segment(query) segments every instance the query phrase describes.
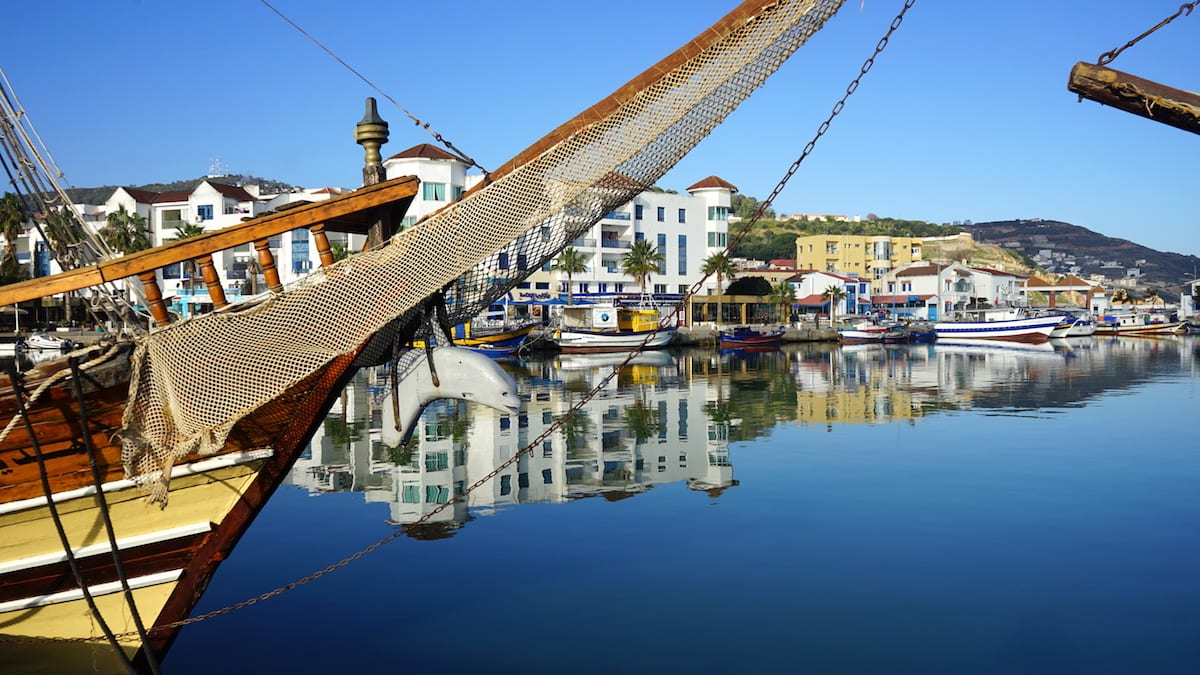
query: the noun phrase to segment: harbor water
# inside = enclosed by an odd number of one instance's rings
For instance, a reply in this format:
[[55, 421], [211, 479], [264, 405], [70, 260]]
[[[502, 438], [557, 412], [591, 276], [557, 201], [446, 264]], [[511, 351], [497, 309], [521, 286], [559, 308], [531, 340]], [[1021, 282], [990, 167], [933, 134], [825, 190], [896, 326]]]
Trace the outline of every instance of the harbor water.
[[251, 672], [634, 673], [1196, 673], [1200, 667], [1200, 456], [1195, 420], [1200, 407], [1200, 340], [1183, 338], [1089, 338], [1045, 345], [873, 345], [799, 344], [764, 352], [670, 351], [642, 354], [564, 425], [509, 466], [503, 464], [559, 418], [625, 355], [545, 355], [506, 364], [520, 384], [522, 411], [514, 416], [460, 402], [440, 402], [426, 411], [413, 445], [390, 448], [379, 440], [387, 374], [365, 371], [348, 388], [306, 453], [217, 574], [193, 614], [220, 613], [184, 628], [163, 663], [165, 673]]

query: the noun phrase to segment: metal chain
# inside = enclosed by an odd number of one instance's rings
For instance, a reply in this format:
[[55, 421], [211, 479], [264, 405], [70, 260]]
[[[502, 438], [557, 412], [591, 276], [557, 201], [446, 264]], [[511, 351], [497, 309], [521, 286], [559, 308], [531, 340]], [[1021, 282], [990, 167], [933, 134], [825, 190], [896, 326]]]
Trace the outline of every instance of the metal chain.
[[1197, 5], [1200, 5], [1200, 0], [1197, 0], [1192, 2], [1183, 4], [1175, 13], [1169, 16], [1156, 25], [1120, 47], [1102, 54], [1097, 61], [1097, 65], [1106, 65], [1111, 62], [1126, 49], [1163, 27], [1182, 15], [1190, 15]]
[[[742, 227], [722, 253], [723, 258], [728, 256], [729, 252], [739, 244], [764, 215], [766, 211], [778, 196], [806, 158], [812, 152], [820, 138], [827, 132], [833, 120], [843, 109], [847, 100], [857, 89], [861, 80], [873, 66], [875, 58], [879, 56], [887, 46], [891, 37], [900, 26], [907, 12], [913, 5], [916, 0], [907, 0], [899, 13], [892, 21], [888, 30], [878, 42], [872, 55], [865, 60], [858, 75], [848, 85], [845, 94], [835, 103], [830, 114], [819, 127], [815, 135], [806, 145], [801, 154], [793, 163], [766, 200], [760, 202], [753, 216]], [[691, 288], [694, 293], [706, 279]]]
[[[566, 413], [557, 419], [532, 441], [512, 456], [466, 488], [412, 523], [401, 526], [395, 531], [363, 549], [303, 578], [232, 605], [149, 630], [155, 632], [189, 625], [245, 608], [277, 596], [322, 577], [368, 555], [420, 525], [425, 523], [446, 509], [466, 499], [472, 492], [490, 481], [524, 456], [529, 455], [605, 388], [636, 356], [640, 355], [662, 326], [673, 324], [684, 309], [689, 297], [695, 294], [713, 274], [709, 273], [703, 275], [674, 307], [670, 314], [652, 331], [618, 364], [592, 388], [580, 397]], [[899, 27], [915, 0], [906, 0], [903, 7], [847, 89], [828, 117], [819, 127], [815, 135], [806, 145], [767, 199], [761, 203], [753, 216], [720, 254], [727, 258], [730, 252], [760, 220], [765, 211], [777, 197], [822, 136], [827, 132], [833, 120], [843, 109], [847, 100], [856, 90], [861, 80], [873, 66], [875, 60], [886, 47], [890, 38]], [[70, 642], [88, 642], [86, 638], [70, 638], [55, 641]], [[132, 637], [136, 633], [127, 633], [116, 637]]]

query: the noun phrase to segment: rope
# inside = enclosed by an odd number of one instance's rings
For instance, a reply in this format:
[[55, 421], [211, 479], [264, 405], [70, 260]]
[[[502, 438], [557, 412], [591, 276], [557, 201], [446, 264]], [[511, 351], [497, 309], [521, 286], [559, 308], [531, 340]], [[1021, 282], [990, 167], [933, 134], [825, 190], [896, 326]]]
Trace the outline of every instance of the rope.
[[25, 404], [23, 387], [14, 362], [9, 364], [9, 376], [19, 416], [24, 422], [36, 458], [43, 490], [47, 498], [47, 505], [69, 566], [91, 614], [116, 652], [122, 664], [129, 673], [135, 674], [136, 670], [120, 645], [117, 638], [99, 611], [83, 577], [61, 520], [49, 481], [44, 458]]
[[145, 655], [149, 669], [153, 675], [160, 675], [159, 666], [150, 646], [147, 633], [132, 593], [120, 554], [110, 512], [103, 488], [103, 479], [97, 466], [95, 448], [92, 442], [86, 403], [82, 387], [82, 372], [79, 367], [78, 357], [72, 355], [68, 360], [72, 377], [72, 391], [79, 407], [80, 429], [88, 455], [89, 464], [96, 492], [95, 499], [108, 538], [113, 565], [122, 588], [124, 598], [140, 639], [142, 651]]
[[431, 136], [454, 154], [458, 158], [469, 165], [479, 169], [487, 176], [490, 172], [460, 150], [431, 127], [430, 124], [421, 120], [401, 105], [391, 96], [351, 66], [340, 57], [276, 8], [266, 0], [259, 0], [267, 7], [362, 81], [384, 98], [390, 102], [417, 125], [427, 131]]

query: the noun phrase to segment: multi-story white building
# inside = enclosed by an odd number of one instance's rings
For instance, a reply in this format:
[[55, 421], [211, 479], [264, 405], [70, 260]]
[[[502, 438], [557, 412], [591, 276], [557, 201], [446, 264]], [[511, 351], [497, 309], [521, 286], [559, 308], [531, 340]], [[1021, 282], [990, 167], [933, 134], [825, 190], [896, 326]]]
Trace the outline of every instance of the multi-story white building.
[[[630, 202], [607, 214], [585, 234], [570, 242], [574, 248], [586, 256], [586, 271], [571, 276], [574, 297], [596, 299], [617, 295], [650, 292], [657, 296], [685, 294], [700, 277], [705, 258], [724, 249], [727, 243], [728, 223], [735, 186], [715, 176], [710, 176], [688, 187], [686, 194], [651, 190], [641, 193]], [[466, 164], [445, 151], [423, 143], [389, 157], [383, 162], [389, 177], [414, 174], [422, 181], [422, 188], [403, 222], [408, 225], [452, 202], [480, 181], [481, 176], [468, 174]], [[647, 289], [638, 288], [636, 282], [621, 272], [621, 259], [636, 240], [648, 240], [664, 255], [665, 261], [656, 275], [652, 275]], [[548, 263], [520, 283], [513, 296], [514, 300], [551, 300], [567, 297], [567, 276], [551, 269]], [[497, 267], [523, 269], [524, 261], [511, 260], [501, 252]], [[715, 293], [714, 279], [704, 291]]]

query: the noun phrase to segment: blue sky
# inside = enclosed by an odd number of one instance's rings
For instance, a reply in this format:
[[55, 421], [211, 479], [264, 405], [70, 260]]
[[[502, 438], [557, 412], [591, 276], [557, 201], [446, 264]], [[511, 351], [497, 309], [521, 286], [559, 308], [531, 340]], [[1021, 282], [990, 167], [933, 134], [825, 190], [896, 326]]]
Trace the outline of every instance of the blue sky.
[[[1069, 222], [1165, 251], [1200, 254], [1200, 211], [1196, 204], [1197, 135], [1075, 97], [1065, 88], [1070, 68], [1130, 40], [1179, 8], [1180, 1], [1109, 2], [1092, 0], [978, 2], [919, 0], [825, 137], [775, 202], [777, 212], [859, 214], [944, 222], [1041, 217]], [[5, 8], [10, 24], [29, 28], [7, 31], [3, 69], [71, 186], [133, 185], [201, 176], [215, 157], [227, 169], [314, 187], [358, 185], [362, 155], [351, 134], [371, 89], [257, 0], [43, 0]], [[446, 3], [272, 0], [273, 4], [411, 112], [488, 168], [497, 166], [551, 129], [593, 103], [709, 25], [736, 4], [731, 0], [585, 0], [506, 3], [474, 0]], [[849, 0], [836, 17], [659, 184], [678, 191], [713, 173], [737, 185], [743, 194], [765, 199], [807, 143], [903, 4], [900, 0]], [[1200, 34], [1200, 12], [1179, 19], [1122, 54], [1111, 67], [1179, 89], [1200, 90], [1194, 47]], [[392, 124], [385, 156], [432, 139], [381, 97], [381, 115]]]

